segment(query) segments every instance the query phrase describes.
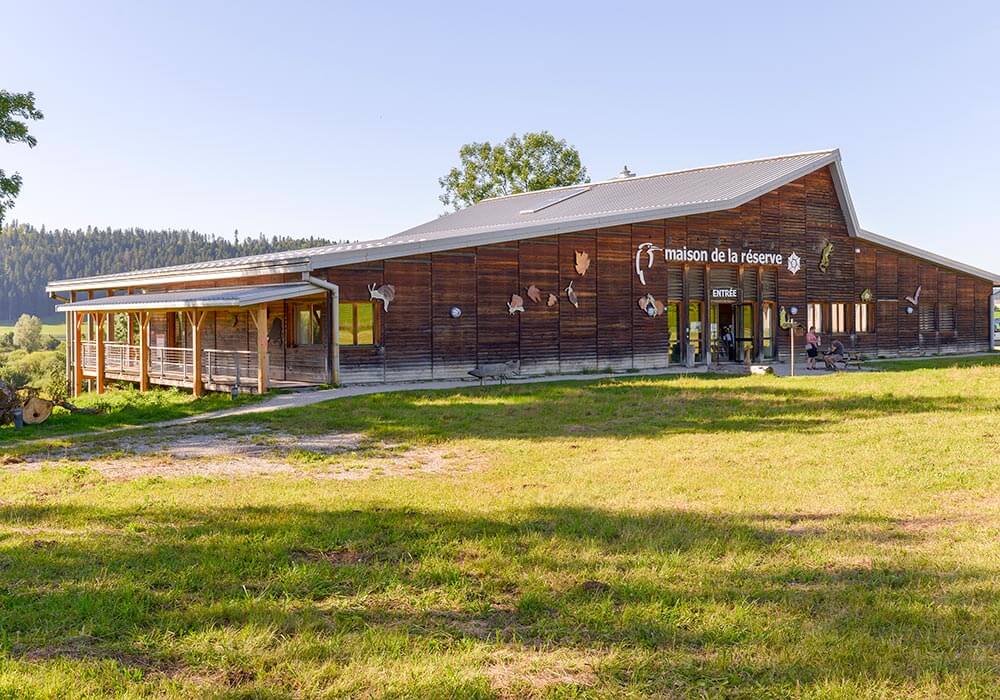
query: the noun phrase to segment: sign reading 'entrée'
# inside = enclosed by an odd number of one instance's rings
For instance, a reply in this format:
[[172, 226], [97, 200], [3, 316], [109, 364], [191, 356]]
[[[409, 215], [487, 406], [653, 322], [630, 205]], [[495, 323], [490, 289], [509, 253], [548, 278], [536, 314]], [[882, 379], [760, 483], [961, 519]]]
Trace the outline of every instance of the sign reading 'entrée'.
[[639, 244], [635, 254], [635, 269], [641, 283], [646, 285], [645, 274], [642, 263], [645, 256], [645, 269], [652, 269], [655, 252], [662, 252], [664, 260], [668, 262], [687, 262], [741, 264], [768, 266], [780, 266], [784, 264], [786, 258], [780, 253], [761, 252], [751, 249], [736, 251], [728, 248], [698, 249], [685, 247], [663, 249], [650, 242]]

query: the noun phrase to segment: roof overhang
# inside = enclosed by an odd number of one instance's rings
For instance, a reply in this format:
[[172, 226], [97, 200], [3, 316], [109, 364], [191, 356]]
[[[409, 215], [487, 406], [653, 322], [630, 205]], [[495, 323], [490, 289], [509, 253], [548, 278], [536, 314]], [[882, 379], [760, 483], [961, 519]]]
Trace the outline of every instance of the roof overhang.
[[308, 272], [313, 269], [307, 256], [294, 259], [263, 263], [259, 262], [244, 264], [220, 265], [186, 269], [182, 266], [76, 279], [52, 281], [46, 287], [46, 292], [50, 294], [69, 291], [101, 290], [111, 288], [148, 286], [223, 279], [230, 280], [256, 277], [266, 275]]
[[943, 267], [988, 281], [995, 286], [1000, 286], [1000, 275], [963, 263], [959, 262], [920, 248], [862, 229], [858, 238], [882, 247], [923, 259]]
[[309, 282], [226, 288], [204, 288], [145, 294], [118, 295], [57, 305], [56, 312], [118, 312], [150, 310], [209, 309], [234, 309], [250, 307], [271, 302], [304, 297], [324, 293], [324, 290]]

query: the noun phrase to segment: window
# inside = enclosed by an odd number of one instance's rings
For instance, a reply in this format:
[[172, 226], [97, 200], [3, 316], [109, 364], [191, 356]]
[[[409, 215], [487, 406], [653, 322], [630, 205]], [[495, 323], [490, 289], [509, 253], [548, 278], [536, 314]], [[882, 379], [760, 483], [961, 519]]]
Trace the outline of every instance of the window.
[[380, 343], [380, 329], [378, 325], [378, 316], [376, 311], [375, 302], [340, 302], [339, 307], [339, 318], [338, 343], [344, 346], [375, 345]]
[[846, 321], [847, 317], [846, 308], [846, 304], [840, 303], [831, 304], [830, 327], [830, 332], [834, 334], [842, 334], [847, 332], [847, 326]]
[[860, 303], [855, 305], [855, 324], [854, 328], [856, 333], [866, 333], [871, 332], [870, 315], [870, 305], [865, 303]]
[[939, 305], [938, 320], [938, 327], [940, 332], [944, 334], [954, 334], [956, 327], [955, 304], [943, 303]]
[[681, 363], [681, 345], [679, 341], [680, 322], [679, 307], [677, 303], [670, 302], [665, 305], [665, 313], [667, 325], [669, 356], [670, 363]]
[[807, 306], [807, 329], [814, 328], [817, 332], [821, 332], [824, 330], [822, 322], [823, 318], [822, 309], [822, 304], [816, 303], [809, 303]]
[[319, 345], [323, 344], [323, 304], [297, 304], [293, 306], [294, 312], [294, 344], [298, 346]]
[[699, 362], [703, 360], [702, 349], [702, 304], [699, 302], [689, 302], [688, 307], [688, 339], [691, 355], [690, 360], [693, 362]]
[[764, 303], [762, 307], [762, 354], [765, 359], [774, 359], [776, 347], [774, 342], [775, 338], [775, 319], [774, 304], [770, 303]]
[[919, 331], [922, 333], [933, 333], [936, 329], [936, 317], [934, 304], [925, 304], [919, 307]]

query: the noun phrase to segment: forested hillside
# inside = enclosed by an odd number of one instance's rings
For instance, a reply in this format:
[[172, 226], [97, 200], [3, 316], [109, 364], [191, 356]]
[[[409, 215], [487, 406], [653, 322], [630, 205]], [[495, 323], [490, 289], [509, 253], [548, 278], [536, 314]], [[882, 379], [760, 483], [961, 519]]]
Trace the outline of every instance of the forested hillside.
[[104, 229], [48, 230], [14, 222], [0, 230], [0, 320], [16, 319], [22, 312], [43, 316], [53, 313], [53, 303], [43, 291], [49, 280], [79, 277], [295, 249], [331, 244], [326, 239], [257, 236], [234, 241], [185, 230]]

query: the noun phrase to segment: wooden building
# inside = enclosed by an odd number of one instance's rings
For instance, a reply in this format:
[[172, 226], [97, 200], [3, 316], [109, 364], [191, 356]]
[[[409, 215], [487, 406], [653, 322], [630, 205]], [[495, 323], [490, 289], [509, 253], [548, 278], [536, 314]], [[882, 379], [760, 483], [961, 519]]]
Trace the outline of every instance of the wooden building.
[[1000, 276], [865, 231], [857, 222], [837, 150], [798, 154], [642, 177], [626, 176], [602, 182], [492, 199], [378, 241], [52, 282], [47, 289], [69, 316], [69, 373], [78, 392], [88, 379], [101, 391], [107, 379], [224, 390], [236, 385], [262, 391], [270, 386], [309, 383], [368, 383], [463, 377], [476, 366], [517, 361], [523, 374], [642, 369], [744, 361], [788, 361], [790, 323], [815, 326], [824, 337], [874, 357], [986, 351], [992, 346], [992, 296]]

